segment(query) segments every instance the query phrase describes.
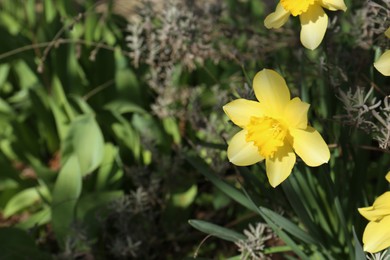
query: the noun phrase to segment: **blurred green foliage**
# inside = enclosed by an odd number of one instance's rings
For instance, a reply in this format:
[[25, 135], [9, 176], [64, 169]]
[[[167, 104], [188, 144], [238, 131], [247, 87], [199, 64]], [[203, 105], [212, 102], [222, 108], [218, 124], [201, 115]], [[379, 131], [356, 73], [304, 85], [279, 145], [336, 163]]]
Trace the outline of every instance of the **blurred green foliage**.
[[[364, 254], [360, 244], [365, 221], [358, 215], [357, 208], [368, 205], [389, 186], [383, 179], [390, 166], [389, 152], [378, 148], [370, 133], [344, 126], [335, 116], [345, 113], [345, 107], [337, 97], [340, 90], [379, 86], [374, 95], [381, 100], [389, 90], [389, 81], [373, 70], [374, 49], [381, 51], [381, 42], [364, 49], [356, 37], [366, 21], [357, 15], [365, 6], [364, 1], [345, 1], [349, 9], [346, 13], [328, 14], [334, 20], [321, 47], [313, 52], [305, 50], [299, 43], [298, 24], [293, 21], [279, 31], [268, 31], [262, 25], [264, 17], [275, 7], [275, 2], [255, 0], [240, 1], [232, 0], [211, 2], [194, 11], [193, 16], [203, 8], [203, 21], [216, 23], [203, 31], [189, 20], [188, 35], [207, 36], [205, 48], [193, 52], [189, 61], [180, 56], [174, 60], [164, 60], [163, 50], [149, 44], [162, 39], [153, 37], [171, 33], [163, 31], [164, 17], [169, 14], [164, 5], [138, 1], [2, 0], [0, 4], [0, 134], [0, 259], [64, 259], [175, 259], [196, 256], [217, 259], [239, 259], [237, 248], [233, 243], [246, 238], [242, 232], [250, 223], [265, 222], [276, 236], [263, 250], [266, 255], [281, 255], [287, 259], [362, 259]], [[226, 142], [237, 130], [223, 114], [221, 106], [236, 97], [253, 98], [250, 85], [254, 74], [265, 67], [275, 69], [283, 74], [294, 95], [311, 104], [309, 113], [310, 123], [319, 129], [331, 147], [332, 158], [329, 164], [316, 168], [307, 168], [299, 161], [289, 179], [275, 190], [268, 185], [263, 164], [238, 168], [228, 163], [226, 156]], [[134, 37], [129, 26], [142, 20], [147, 25], [139, 36], [141, 54], [137, 63], [128, 36]], [[160, 16], [144, 13], [151, 6], [162, 9]], [[168, 9], [183, 13], [179, 20], [187, 21], [184, 6]], [[191, 52], [189, 42], [182, 42], [183, 54]], [[222, 239], [208, 238], [196, 229]], [[163, 33], [154, 34], [152, 28]], [[158, 55], [149, 54], [154, 50]]]

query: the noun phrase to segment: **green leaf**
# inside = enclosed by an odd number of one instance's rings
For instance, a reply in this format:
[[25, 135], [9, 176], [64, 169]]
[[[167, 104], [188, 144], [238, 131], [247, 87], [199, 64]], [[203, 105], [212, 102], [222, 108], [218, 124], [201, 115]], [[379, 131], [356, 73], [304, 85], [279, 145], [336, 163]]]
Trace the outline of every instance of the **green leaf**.
[[[273, 211], [270, 210], [262, 207], [258, 207], [254, 204], [253, 200], [249, 197], [247, 192], [244, 190], [245, 194], [247, 197], [249, 202], [253, 205], [252, 208], [256, 208], [256, 212], [258, 212], [271, 228], [279, 238], [283, 240], [286, 244], [287, 245], [291, 247], [291, 250], [295, 252], [301, 259], [305, 259], [309, 260], [309, 258], [305, 253], [303, 249], [299, 247], [291, 237], [283, 231], [285, 227], [278, 224], [284, 224], [279, 221], [274, 221], [272, 214], [266, 214]], [[294, 225], [293, 223], [290, 224]]]
[[11, 106], [4, 100], [0, 97], [0, 113], [4, 115], [10, 116], [14, 115], [14, 112]]
[[296, 237], [302, 241], [309, 244], [313, 244], [313, 245], [317, 244], [317, 241], [304, 231], [301, 229], [295, 224], [286, 218], [269, 209], [262, 207], [258, 208], [262, 214], [266, 216], [279, 226], [292, 235]]
[[360, 243], [355, 231], [354, 227], [352, 227], [352, 229], [354, 240], [354, 245], [355, 249], [354, 251], [354, 255], [353, 259], [365, 259], [366, 257], [361, 244]]
[[202, 160], [198, 157], [193, 156], [186, 153], [185, 156], [186, 160], [196, 169], [215, 185], [219, 189], [223, 192], [228, 196], [245, 207], [253, 211], [257, 212], [257, 207], [252, 203], [248, 199], [242, 192], [235, 188], [231, 185], [218, 178], [216, 174], [212, 172], [209, 166]]
[[51, 212], [50, 207], [46, 206], [45, 205], [42, 209], [30, 215], [27, 219], [16, 224], [15, 227], [17, 227], [26, 230], [39, 226], [45, 225], [51, 221]]
[[44, 3], [44, 10], [46, 21], [47, 23], [51, 23], [55, 17], [56, 15], [56, 9], [52, 0], [45, 0]]
[[140, 159], [141, 151], [141, 143], [139, 135], [133, 128], [132, 126], [124, 117], [113, 111], [112, 114], [117, 120], [117, 122], [113, 123], [111, 127], [112, 127], [116, 140], [117, 138], [119, 143], [124, 145], [132, 152], [135, 159], [138, 160]]
[[147, 113], [143, 108], [136, 104], [127, 100], [117, 99], [107, 103], [104, 107], [104, 109], [112, 111], [115, 111], [120, 114], [131, 113], [147, 114]]
[[100, 128], [96, 122], [92, 114], [80, 116], [73, 121], [70, 126], [66, 137], [64, 141], [63, 141], [62, 158], [75, 155], [78, 160], [79, 165], [80, 169], [82, 175], [88, 174], [97, 168], [101, 163], [103, 158], [104, 148], [104, 141], [102, 133]]
[[52, 220], [53, 230], [61, 246], [64, 247], [67, 235], [74, 220], [75, 207], [81, 193], [82, 185], [82, 176], [79, 164], [79, 161], [76, 155], [71, 155], [66, 161], [60, 171], [54, 187], [52, 201]]
[[175, 119], [176, 118], [170, 117], [166, 117], [168, 118], [164, 118], [162, 122], [164, 127], [165, 131], [173, 137], [173, 139], [174, 143], [179, 144], [181, 140], [181, 137], [178, 125]]
[[23, 89], [27, 89], [39, 84], [40, 84], [37, 76], [35, 72], [28, 66], [26, 62], [22, 60], [18, 60], [18, 61], [14, 63], [13, 68], [17, 74], [18, 76], [20, 87]]
[[198, 188], [197, 190], [197, 185], [192, 185], [189, 189], [184, 192], [180, 193], [176, 193], [172, 195], [173, 204], [176, 206], [184, 208], [186, 208], [191, 205], [191, 204], [194, 200], [197, 194]]
[[7, 218], [15, 214], [26, 208], [30, 207], [41, 200], [41, 194], [39, 193], [43, 193], [48, 194], [49, 192], [46, 187], [38, 187], [28, 188], [21, 191], [12, 197], [8, 202], [3, 212], [5, 218]]
[[36, 259], [45, 260], [52, 259], [52, 257], [45, 253], [40, 251], [35, 244], [33, 239], [24, 231], [17, 228], [11, 228], [0, 228], [0, 259], [9, 260], [15, 260]]
[[188, 220], [189, 224], [200, 231], [204, 232], [205, 233], [228, 241], [235, 242], [240, 240], [244, 240], [247, 238], [242, 234], [237, 232], [230, 229], [213, 224], [205, 221], [199, 220]]
[[115, 85], [118, 93], [122, 99], [130, 100], [132, 102], [139, 105], [142, 105], [142, 99], [140, 87], [140, 83], [138, 82], [138, 78], [134, 71], [129, 68], [128, 63], [128, 58], [122, 54], [121, 50], [118, 47], [115, 51], [116, 72], [115, 75]]
[[44, 144], [47, 145], [49, 152], [53, 153], [59, 150], [59, 141], [56, 130], [53, 115], [49, 109], [49, 102], [48, 97], [46, 91], [41, 88], [35, 88], [29, 90], [29, 97], [31, 104], [31, 109], [35, 115], [38, 120], [36, 122], [41, 138], [44, 140]]
[[35, 0], [25, 0], [24, 2], [25, 8], [24, 8], [27, 20], [31, 28], [35, 25], [36, 21], [36, 17], [37, 11], [36, 13], [35, 7], [36, 5]]
[[104, 148], [104, 155], [102, 163], [98, 170], [96, 178], [95, 190], [103, 190], [111, 188], [114, 184], [120, 185], [120, 182], [123, 176], [123, 171], [118, 165], [116, 161], [118, 157], [118, 148], [110, 143], [107, 143]]
[[85, 40], [88, 42], [93, 42], [94, 40], [94, 34], [97, 29], [98, 25], [98, 18], [96, 13], [92, 12], [90, 14], [86, 16], [85, 21]]
[[9, 73], [11, 66], [7, 63], [3, 64], [1, 64], [0, 67], [0, 90], [1, 90], [9, 74]]
[[7, 28], [10, 34], [16, 36], [20, 31], [22, 26], [20, 24], [17, 20], [16, 18], [5, 12], [0, 12], [0, 24], [3, 24], [5, 29], [6, 28]]

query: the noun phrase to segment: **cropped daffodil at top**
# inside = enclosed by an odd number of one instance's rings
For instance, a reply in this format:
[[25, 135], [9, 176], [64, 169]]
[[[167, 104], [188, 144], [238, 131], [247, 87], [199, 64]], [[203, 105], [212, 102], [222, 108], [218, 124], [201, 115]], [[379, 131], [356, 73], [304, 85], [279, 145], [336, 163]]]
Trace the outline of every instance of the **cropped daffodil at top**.
[[306, 164], [310, 166], [318, 166], [329, 161], [330, 153], [327, 145], [319, 133], [313, 128], [308, 125], [307, 113], [310, 105], [297, 98], [290, 99], [290, 93], [285, 81], [278, 73], [272, 70], [265, 69], [257, 73], [253, 81], [253, 88], [258, 102], [244, 99], [238, 99], [231, 102], [223, 107], [224, 111], [234, 124], [242, 128], [231, 140], [229, 144], [227, 154], [231, 163], [240, 166], [247, 166], [265, 160], [267, 176], [271, 186], [275, 187], [285, 180], [289, 176], [296, 161], [296, 157], [295, 153], [299, 155]]
[[[368, 207], [358, 209], [360, 214], [364, 217], [369, 221], [364, 231], [363, 236], [364, 251], [375, 253], [383, 250], [390, 247], [390, 192], [386, 192], [378, 197], [375, 201], [373, 205]], [[386, 180], [390, 182], [390, 171], [386, 176]]]
[[301, 29], [300, 38], [303, 45], [307, 48], [313, 50], [317, 48], [322, 41], [326, 31], [328, 23], [328, 17], [324, 11], [323, 8], [333, 11], [340, 10], [346, 11], [347, 8], [343, 0], [280, 0], [274, 12], [267, 16], [264, 22], [265, 26], [269, 29], [274, 28], [279, 28], [286, 23], [290, 15], [295, 16], [299, 16], [301, 25]]
[[[385, 76], [390, 76], [390, 50], [388, 50], [384, 52], [374, 64], [374, 67], [381, 73]], [[389, 38], [390, 38], [390, 28], [388, 28], [385, 33], [386, 37]]]

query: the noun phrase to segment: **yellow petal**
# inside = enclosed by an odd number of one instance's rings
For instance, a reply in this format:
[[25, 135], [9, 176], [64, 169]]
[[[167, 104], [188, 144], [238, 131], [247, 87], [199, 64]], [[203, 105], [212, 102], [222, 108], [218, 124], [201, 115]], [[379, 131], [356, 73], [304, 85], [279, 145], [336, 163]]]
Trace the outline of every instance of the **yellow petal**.
[[292, 145], [295, 151], [308, 166], [318, 166], [329, 161], [330, 157], [330, 152], [328, 147], [321, 135], [312, 127], [309, 126], [305, 129], [289, 129], [292, 137]]
[[301, 28], [302, 26], [300, 37], [302, 44], [307, 48], [313, 50], [317, 48], [322, 41], [326, 31], [328, 23], [328, 17], [320, 5], [316, 4], [310, 6], [307, 12], [301, 14], [300, 16]]
[[388, 182], [390, 182], [390, 170], [385, 177]]
[[363, 236], [364, 250], [371, 253], [375, 253], [390, 247], [390, 215], [377, 222], [369, 222], [364, 231]]
[[266, 111], [267, 115], [278, 118], [283, 114], [284, 108], [290, 100], [290, 93], [285, 81], [278, 73], [272, 70], [264, 69], [255, 75], [253, 82], [253, 87], [255, 94], [257, 98], [263, 106]]
[[371, 221], [377, 221], [381, 220], [384, 216], [386, 216], [390, 215], [390, 192], [385, 192], [385, 193], [378, 197], [375, 201], [373, 205], [369, 207], [360, 208], [358, 209], [360, 214], [368, 220]]
[[274, 188], [284, 181], [291, 173], [293, 167], [296, 161], [296, 156], [292, 149], [288, 144], [284, 146], [279, 148], [278, 150], [272, 158], [266, 158], [266, 171], [267, 175], [270, 185]]
[[333, 11], [340, 10], [345, 11], [347, 10], [347, 6], [345, 5], [344, 0], [321, 0], [321, 5], [327, 9]]
[[381, 196], [377, 197], [373, 205], [374, 208], [376, 209], [387, 208], [389, 211], [390, 214], [390, 191], [383, 193]]
[[297, 97], [293, 99], [289, 101], [289, 102], [285, 108], [284, 115], [284, 120], [288, 127], [306, 129], [306, 128], [308, 124], [307, 113], [310, 106], [308, 103], [302, 102], [299, 97], [298, 99]]
[[368, 220], [371, 221], [371, 220], [375, 220], [377, 217], [370, 213], [374, 210], [373, 206], [369, 206], [369, 207], [358, 208], [359, 213]]
[[383, 54], [382, 54], [378, 60], [374, 63], [374, 67], [381, 73], [386, 76], [390, 76], [390, 50], [388, 50]]
[[263, 110], [261, 104], [259, 103], [260, 102], [243, 99], [237, 99], [223, 106], [223, 110], [232, 121], [235, 124], [241, 127], [243, 127], [249, 123], [251, 117], [254, 116], [263, 116]]
[[386, 37], [389, 38], [390, 38], [390, 26], [385, 32]]
[[287, 21], [290, 15], [290, 12], [286, 11], [280, 3], [279, 3], [276, 8], [275, 12], [274, 12], [270, 14], [265, 18], [264, 23], [265, 27], [269, 29], [274, 28], [276, 29], [279, 28], [284, 25]]
[[247, 130], [243, 130], [234, 135], [229, 144], [227, 152], [228, 157], [230, 162], [238, 166], [244, 166], [251, 165], [263, 160], [264, 158], [259, 154], [258, 149], [252, 142], [247, 142], [246, 139]]

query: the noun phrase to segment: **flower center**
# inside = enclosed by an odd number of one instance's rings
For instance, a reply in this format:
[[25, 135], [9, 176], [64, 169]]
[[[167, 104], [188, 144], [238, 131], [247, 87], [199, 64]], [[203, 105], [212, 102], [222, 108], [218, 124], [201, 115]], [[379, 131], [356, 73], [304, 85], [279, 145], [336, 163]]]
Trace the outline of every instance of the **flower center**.
[[246, 141], [248, 142], [253, 141], [258, 148], [259, 153], [265, 158], [269, 158], [272, 157], [279, 147], [284, 146], [284, 140], [287, 134], [287, 129], [282, 123], [277, 120], [270, 117], [265, 116], [263, 117], [251, 117], [249, 124], [244, 128], [247, 130]]
[[301, 14], [307, 11], [310, 5], [313, 5], [316, 0], [281, 0], [280, 2], [284, 9], [288, 11], [294, 16], [296, 16]]

